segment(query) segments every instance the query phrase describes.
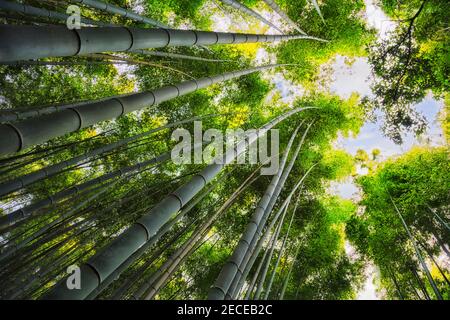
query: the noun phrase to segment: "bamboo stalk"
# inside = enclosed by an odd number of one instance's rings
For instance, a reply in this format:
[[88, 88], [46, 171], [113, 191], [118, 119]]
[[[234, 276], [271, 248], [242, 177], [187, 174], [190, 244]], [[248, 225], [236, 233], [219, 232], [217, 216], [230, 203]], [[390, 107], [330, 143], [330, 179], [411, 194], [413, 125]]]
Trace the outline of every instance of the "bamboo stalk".
[[[251, 241], [249, 248], [253, 248], [257, 244], [258, 239], [261, 235], [262, 230], [271, 212], [293, 167], [302, 146], [310, 129], [314, 122], [313, 120], [308, 126], [302, 136], [301, 140], [298, 145], [286, 169], [283, 173], [278, 182], [273, 196], [270, 201], [265, 210], [261, 224], [258, 227], [255, 235]], [[230, 297], [232, 297], [234, 292], [240, 289], [245, 279], [241, 279], [244, 269], [250, 258], [252, 249], [246, 252], [244, 257], [239, 266], [238, 271], [235, 275], [233, 281], [227, 294]], [[303, 124], [305, 120], [301, 123]]]
[[273, 0], [262, 0], [270, 7], [285, 21], [291, 26], [296, 29], [296, 30], [302, 34], [306, 34], [303, 30], [299, 28], [297, 24], [289, 18], [289, 16], [283, 11], [281, 9]]
[[281, 216], [281, 220], [276, 229], [274, 237], [264, 264], [264, 266], [259, 276], [259, 280], [254, 297], [252, 298], [255, 300], [259, 300], [260, 295], [264, 287], [265, 282], [267, 274], [268, 271], [271, 263], [272, 258], [278, 238], [282, 227], [284, 223], [284, 220], [290, 204], [291, 198], [292, 197], [288, 197], [289, 200], [284, 208], [283, 213]]
[[153, 19], [146, 17], [140, 15], [133, 12], [134, 11], [127, 10], [109, 3], [104, 2], [96, 0], [72, 0], [72, 2], [86, 5], [86, 6], [105, 11], [112, 14], [116, 14], [128, 19], [139, 22], [148, 24], [162, 28], [169, 28], [169, 26]]
[[274, 280], [281, 257], [285, 249], [286, 244], [288, 239], [295, 214], [297, 208], [298, 200], [297, 200], [296, 204], [291, 216], [287, 231], [280, 249], [278, 255], [276, 262], [273, 268], [273, 271], [269, 280], [268, 286], [267, 287], [265, 291], [264, 300], [267, 300], [270, 292], [271, 292], [271, 288]]
[[148, 166], [166, 161], [170, 159], [171, 153], [167, 152], [159, 156], [146, 161], [141, 162], [103, 175], [72, 187], [61, 191], [46, 198], [38, 201], [28, 206], [15, 211], [5, 216], [0, 217], [0, 226], [10, 225], [27, 218], [29, 216], [34, 212], [48, 205], [51, 205], [64, 198], [78, 194], [78, 193], [98, 184], [100, 184], [115, 178], [124, 176], [132, 172], [140, 170]]
[[234, 8], [244, 13], [253, 17], [267, 25], [273, 28], [283, 34], [283, 32], [279, 28], [269, 21], [253, 10], [235, 0], [220, 0], [221, 2]]
[[281, 65], [267, 65], [258, 67], [220, 74], [212, 77], [205, 77], [195, 80], [191, 80], [149, 91], [132, 94], [122, 97], [114, 97], [101, 101], [87, 102], [81, 105], [69, 107], [58, 112], [22, 121], [0, 125], [0, 135], [4, 138], [0, 140], [0, 156], [6, 154], [19, 151], [23, 149], [49, 140], [56, 137], [85, 128], [100, 122], [116, 118], [128, 113], [158, 104], [196, 91], [207, 87], [213, 84], [236, 78], [257, 72], [267, 70]]
[[[268, 236], [267, 231], [258, 241], [256, 245], [253, 250], [249, 252], [250, 257], [247, 262], [238, 283], [236, 287], [236, 293], [242, 288], [243, 284], [255, 261], [261, 249], [263, 244], [266, 240]], [[270, 223], [266, 230], [270, 230], [273, 226], [282, 212], [282, 210], [288, 203], [289, 199], [295, 192], [303, 183], [306, 178], [312, 170], [317, 164], [317, 163], [309, 168], [299, 181], [296, 186], [292, 189], [290, 193], [283, 203], [275, 216]]]
[[141, 49], [183, 46], [226, 44], [257, 43], [272, 42], [299, 39], [307, 39], [327, 42], [318, 38], [302, 35], [264, 35], [233, 33], [212, 32], [192, 30], [160, 29], [147, 29], [127, 27], [85, 27], [81, 29], [70, 30], [63, 26], [0, 25], [0, 37], [2, 41], [0, 45], [0, 63], [21, 60], [39, 59], [40, 58], [74, 56], [92, 53], [109, 52], [125, 52]]
[[[215, 115], [207, 115], [203, 116], [198, 116], [188, 119], [179, 121], [155, 128], [145, 132], [107, 144], [78, 156], [72, 158], [27, 174], [21, 176], [9, 181], [0, 184], [0, 196], [3, 196], [15, 191], [19, 190], [36, 182], [50, 177], [62, 172], [66, 168], [76, 165], [88, 159], [126, 145], [132, 142], [148, 136], [162, 130], [173, 127], [203, 119]], [[0, 217], [0, 226], [3, 226], [3, 224]]]
[[295, 137], [301, 125], [294, 130], [289, 141], [280, 163], [280, 167], [277, 174], [273, 176], [271, 181], [260, 201], [245, 230], [231, 256], [220, 272], [213, 286], [210, 290], [208, 297], [210, 299], [223, 299], [228, 291], [238, 270], [238, 268], [242, 262], [249, 247], [256, 233], [257, 229], [263, 218], [264, 213], [271, 200], [277, 185], [282, 175], [286, 161]]
[[[11, 12], [14, 12], [26, 15], [37, 17], [41, 17], [61, 21], [65, 23], [70, 16], [64, 13], [53, 11], [43, 8], [39, 8], [32, 6], [24, 4], [13, 2], [1, 0], [0, 3], [0, 9]], [[84, 25], [103, 26], [115, 26], [115, 25], [98, 21], [93, 20], [81, 17], [80, 20]]]
[[423, 258], [417, 246], [416, 242], [409, 229], [404, 219], [392, 198], [393, 197], [390, 197], [391, 201], [393, 204], [395, 209], [410, 240], [413, 245], [416, 255], [420, 262], [425, 272], [427, 278], [438, 300], [442, 300], [443, 299], [433, 279]]
[[150, 56], [154, 56], [161, 57], [178, 59], [191, 60], [207, 62], [229, 62], [233, 60], [231, 60], [211, 59], [193, 56], [180, 54], [165, 52], [155, 51], [145, 50], [139, 49], [141, 50], [135, 50], [131, 53], [141, 54]]

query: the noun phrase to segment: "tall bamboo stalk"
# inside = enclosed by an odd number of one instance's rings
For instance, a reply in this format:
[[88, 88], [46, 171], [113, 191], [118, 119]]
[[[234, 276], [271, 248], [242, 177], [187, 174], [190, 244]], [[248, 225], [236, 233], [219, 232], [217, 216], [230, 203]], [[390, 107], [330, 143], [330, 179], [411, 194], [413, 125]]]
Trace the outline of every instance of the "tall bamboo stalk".
[[[145, 299], [152, 299], [159, 289], [174, 271], [174, 264], [179, 264], [185, 257], [177, 251], [168, 261], [171, 261], [172, 267], [167, 270], [165, 266], [161, 267], [152, 277], [152, 278], [149, 282], [145, 287], [151, 290], [147, 290], [145, 294], [146, 295]], [[254, 177], [264, 163], [259, 166], [253, 172], [233, 193], [208, 221], [206, 226], [198, 231], [193, 233], [198, 234], [207, 231], [207, 228], [211, 227], [213, 222], [229, 208], [236, 200], [258, 177], [254, 178]], [[195, 241], [195, 244], [202, 239], [199, 238], [193, 238], [189, 241]], [[181, 251], [184, 253], [188, 252], [185, 250], [190, 250], [194, 244], [191, 244], [190, 248], [186, 248]], [[139, 291], [135, 296], [136, 299], [141, 295], [143, 291]], [[200, 237], [203, 238], [204, 236]]]
[[[67, 61], [36, 61], [28, 60], [26, 61], [20, 61], [8, 62], [2, 63], [2, 65], [15, 66], [15, 67], [26, 66], [63, 66], [86, 65], [128, 65], [132, 63], [124, 61]], [[5, 122], [11, 120], [4, 120], [0, 113], [0, 123]], [[5, 110], [1, 110], [1, 114]]]
[[[24, 4], [8, 1], [0, 0], [0, 9], [11, 12], [14, 12], [22, 14], [31, 16], [40, 17], [66, 22], [70, 16], [66, 14], [54, 11], [49, 10], [44, 8], [39, 8]], [[84, 18], [80, 17], [80, 22], [86, 25], [103, 26], [114, 26], [113, 24], [105, 23], [100, 21], [96, 21], [89, 19]]]
[[113, 119], [134, 111], [159, 104], [159, 103], [176, 98], [209, 86], [213, 84], [236, 78], [253, 73], [273, 68], [281, 65], [266, 65], [217, 75], [212, 77], [205, 77], [195, 80], [191, 80], [149, 91], [129, 95], [122, 97], [115, 97], [101, 101], [89, 102], [62, 110], [58, 112], [38, 117], [17, 122], [0, 125], [0, 136], [4, 137], [0, 141], [0, 156], [6, 154], [19, 151], [30, 146], [45, 142], [53, 138], [91, 126], [102, 121]]
[[170, 151], [160, 156], [146, 161], [111, 172], [64, 190], [56, 193], [44, 199], [38, 201], [30, 205], [10, 213], [10, 214], [0, 217], [0, 226], [2, 227], [13, 224], [28, 217], [34, 212], [48, 205], [55, 203], [60, 200], [79, 193], [80, 192], [99, 184], [103, 183], [109, 180], [122, 176], [134, 171], [139, 170], [149, 165], [166, 161], [170, 159]]
[[128, 19], [148, 24], [162, 28], [169, 28], [169, 26], [153, 19], [146, 17], [140, 15], [133, 12], [134, 11], [127, 10], [109, 3], [104, 2], [96, 0], [72, 0], [72, 2], [86, 5], [86, 6], [101, 10], [112, 14], [116, 14]]
[[397, 294], [398, 294], [401, 300], [404, 300], [404, 297], [400, 289], [400, 287], [394, 273], [388, 264], [388, 267], [387, 267], [391, 278], [393, 282], [395, 287], [396, 287]]
[[[253, 291], [255, 285], [258, 278], [261, 273], [260, 272], [266, 260], [267, 255], [269, 251], [270, 250], [264, 250], [264, 253], [253, 275], [253, 277], [247, 289], [245, 300], [249, 299]], [[266, 245], [267, 246], [274, 241], [274, 239], [276, 232], [272, 232], [272, 235], [268, 241]], [[233, 298], [237, 299], [239, 296], [239, 292], [237, 292], [237, 293]], [[266, 232], [270, 232], [269, 228]]]
[[274, 238], [265, 261], [264, 266], [259, 276], [259, 280], [257, 288], [255, 294], [253, 298], [254, 300], [258, 300], [264, 286], [266, 278], [266, 276], [270, 266], [272, 258], [279, 235], [282, 227], [284, 223], [284, 220], [290, 204], [291, 198], [290, 196], [288, 202], [283, 211], [280, 222], [277, 227], [276, 229]]
[[281, 178], [286, 161], [295, 137], [300, 127], [299, 125], [292, 134], [282, 158], [279, 169], [276, 175], [275, 174], [260, 201], [245, 230], [231, 256], [220, 272], [213, 286], [210, 290], [208, 297], [210, 299], [223, 299], [231, 286], [234, 278], [243, 259], [256, 233], [258, 227], [262, 220], [268, 204], [269, 204], [280, 178]]
[[53, 57], [75, 56], [92, 53], [133, 51], [139, 49], [158, 48], [178, 46], [184, 46], [226, 44], [258, 43], [300, 39], [308, 39], [327, 42], [318, 38], [302, 35], [265, 35], [212, 32], [192, 30], [158, 29], [147, 29], [127, 27], [86, 27], [79, 29], [70, 30], [63, 26], [0, 25], [0, 32], [0, 63], [5, 62]]
[[427, 208], [432, 212], [435, 217], [440, 223], [443, 226], [449, 231], [450, 231], [450, 225], [442, 219], [438, 213], [436, 211], [438, 210], [434, 210], [428, 205], [427, 204]]
[[318, 4], [317, 0], [310, 0], [312, 3], [315, 9], [319, 15], [323, 23], [325, 24], [325, 20], [324, 19], [320, 8]]
[[302, 30], [301, 30], [295, 22], [291, 20], [287, 14], [283, 11], [281, 9], [276, 3], [275, 1], [271, 0], [262, 0], [270, 7], [281, 17], [291, 26], [296, 29], [296, 30], [302, 34], [307, 34]]
[[442, 270], [442, 269], [434, 257], [432, 253], [426, 246], [427, 245], [423, 244], [420, 240], [418, 242], [420, 246], [424, 249], [431, 260], [435, 265], [444, 279], [448, 286], [450, 286], [450, 281], [447, 277], [444, 270]]
[[188, 119], [179, 121], [155, 128], [145, 132], [107, 144], [70, 159], [57, 163], [18, 177], [6, 182], [0, 183], [0, 196], [3, 196], [15, 191], [19, 190], [36, 182], [50, 177], [62, 172], [65, 169], [99, 155], [126, 145], [133, 141], [143, 138], [162, 130], [173, 127], [203, 119], [215, 115], [208, 115], [204, 116], [198, 116]]
[[81, 290], [69, 290], [66, 285], [65, 279], [59, 282], [46, 296], [47, 299], [83, 299], [88, 295], [96, 288], [125, 261], [156, 234], [162, 226], [166, 223], [198, 193], [211, 181], [219, 174], [222, 169], [245, 150], [247, 145], [254, 143], [257, 139], [265, 134], [272, 128], [287, 118], [305, 109], [306, 108], [296, 108], [285, 113], [269, 122], [257, 131], [257, 135], [252, 134], [247, 137], [247, 141], [242, 141], [232, 148], [228, 149], [226, 153], [228, 162], [224, 163], [214, 163], [206, 167], [199, 173], [193, 176], [191, 180], [166, 197], [146, 214], [121, 234], [111, 243], [92, 257], [84, 264], [80, 267], [81, 273]]
[[411, 270], [416, 280], [423, 295], [426, 300], [431, 300], [431, 298], [427, 290], [427, 289], [423, 283], [415, 267], [416, 266], [411, 266]]
[[250, 258], [253, 249], [257, 242], [259, 237], [261, 237], [262, 230], [265, 225], [268, 218], [271, 213], [274, 206], [277, 200], [292, 169], [297, 158], [301, 148], [311, 127], [315, 123], [312, 121], [307, 127], [305, 131], [302, 136], [301, 140], [298, 145], [287, 167], [282, 174], [277, 184], [273, 195], [268, 204], [266, 208], [261, 222], [258, 226], [255, 234], [251, 241], [249, 248], [245, 254], [244, 258], [242, 259], [236, 274], [235, 275], [232, 283], [227, 294], [231, 298], [235, 292], [241, 288], [245, 279], [241, 279], [243, 274], [243, 271]]
[[[171, 220], [164, 225], [158, 232], [158, 233], [147, 242], [138, 250], [133, 254], [112, 273], [106, 280], [101, 283], [99, 287], [92, 292], [87, 298], [92, 298], [99, 294], [103, 290], [110, 284], [119, 277], [121, 273], [127, 269], [138, 257], [154, 244], [164, 235], [191, 210], [205, 197], [214, 189], [216, 188], [218, 184], [224, 180], [232, 172], [228, 172], [222, 176], [207, 188], [201, 194], [197, 196], [186, 206]], [[118, 291], [114, 296], [119, 298], [127, 289], [127, 284], [124, 284]], [[135, 278], [128, 279], [128, 283], [131, 285], [132, 282], [136, 280], [139, 275], [137, 274]]]
[[237, 295], [242, 287], [246, 278], [259, 254], [260, 251], [269, 234], [267, 231], [271, 229], [281, 214], [284, 207], [288, 205], [290, 199], [298, 188], [302, 185], [304, 181], [312, 170], [317, 164], [316, 163], [309, 168], [302, 177], [296, 185], [291, 191], [290, 193], [283, 203], [275, 216], [271, 221], [269, 225], [266, 229], [266, 231], [258, 241], [256, 245], [253, 250], [249, 252], [250, 257], [243, 270], [242, 275], [239, 280], [238, 284], [234, 293], [233, 292], [233, 296]]
[[291, 263], [287, 274], [284, 279], [281, 291], [279, 296], [279, 300], [283, 300], [284, 298], [285, 292], [287, 288], [292, 271], [298, 256], [299, 251], [301, 246], [299, 243], [297, 246], [294, 254], [292, 263]]
[[141, 50], [137, 50], [133, 51], [133, 53], [146, 55], [150, 56], [154, 56], [168, 58], [190, 60], [208, 62], [229, 62], [233, 60], [212, 59], [205, 58], [187, 55], [165, 52], [155, 51], [145, 50], [139, 49]]
[[390, 197], [391, 201], [393, 204], [395, 209], [410, 240], [413, 245], [416, 255], [420, 262], [424, 270], [428, 280], [438, 300], [442, 300], [443, 299], [433, 279], [423, 258], [417, 246], [416, 242], [409, 229], [404, 219], [392, 198], [393, 197]]
[[295, 214], [297, 208], [298, 200], [297, 201], [294, 210], [293, 210], [286, 234], [283, 240], [283, 242], [279, 251], [277, 259], [275, 264], [273, 268], [273, 271], [269, 280], [269, 282], [265, 291], [264, 300], [267, 300], [276, 274], [279, 263], [284, 252], [287, 241], [289, 237], [291, 228]]
[[279, 28], [269, 21], [253, 10], [235, 0], [220, 0], [221, 2], [247, 14], [259, 20], [265, 24], [273, 28], [283, 34], [283, 32]]

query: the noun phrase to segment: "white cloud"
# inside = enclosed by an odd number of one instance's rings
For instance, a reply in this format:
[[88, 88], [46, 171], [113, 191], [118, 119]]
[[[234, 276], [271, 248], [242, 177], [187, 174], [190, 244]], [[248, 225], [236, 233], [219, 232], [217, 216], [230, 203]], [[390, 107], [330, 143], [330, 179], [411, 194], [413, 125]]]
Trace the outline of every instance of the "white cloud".
[[378, 30], [378, 34], [381, 39], [388, 37], [389, 33], [395, 29], [396, 25], [393, 21], [389, 19], [379, 6], [375, 5], [373, 0], [365, 0], [366, 11], [365, 15], [366, 15], [367, 22], [369, 26]]
[[372, 96], [372, 92], [370, 88], [373, 82], [371, 68], [366, 58], [360, 57], [354, 59], [350, 66], [347, 62], [350, 58], [339, 55], [337, 55], [331, 66], [332, 69], [331, 82], [328, 89], [342, 98], [347, 99], [351, 96], [352, 93], [357, 93], [361, 96]]

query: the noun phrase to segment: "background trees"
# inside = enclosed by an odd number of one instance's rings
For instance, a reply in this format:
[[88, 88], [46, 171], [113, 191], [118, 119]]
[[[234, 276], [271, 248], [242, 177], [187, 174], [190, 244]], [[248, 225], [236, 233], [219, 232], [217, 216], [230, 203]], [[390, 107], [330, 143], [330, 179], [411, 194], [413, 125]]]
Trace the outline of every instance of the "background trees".
[[388, 296], [400, 299], [417, 299], [417, 291], [420, 297], [435, 296], [416, 255], [411, 242], [394, 207], [394, 202], [420, 248], [421, 253], [429, 262], [429, 268], [442, 296], [448, 299], [448, 271], [439, 271], [444, 260], [437, 259], [441, 255], [447, 255], [448, 251], [447, 247], [449, 234], [446, 223], [448, 214], [448, 151], [444, 148], [425, 149], [416, 148], [399, 158], [388, 161], [379, 166], [372, 174], [358, 179], [364, 193], [362, 204], [366, 211], [362, 214], [354, 215], [346, 228], [350, 238], [364, 256], [373, 260], [380, 268], [383, 286], [387, 291]]
[[401, 142], [401, 133], [406, 129], [411, 129], [418, 133], [423, 132], [426, 125], [423, 118], [412, 108], [413, 104], [422, 100], [430, 91], [437, 96], [442, 96], [449, 88], [448, 74], [449, 70], [449, 38], [447, 17], [450, 10], [444, 1], [435, 0], [415, 1], [387, 1], [382, 1], [383, 8], [397, 25], [392, 34], [386, 39], [373, 43], [370, 47], [369, 59], [377, 76], [377, 80], [374, 86], [375, 98], [371, 101], [375, 108], [379, 108], [384, 111], [386, 116], [385, 131], [387, 135], [397, 142]]

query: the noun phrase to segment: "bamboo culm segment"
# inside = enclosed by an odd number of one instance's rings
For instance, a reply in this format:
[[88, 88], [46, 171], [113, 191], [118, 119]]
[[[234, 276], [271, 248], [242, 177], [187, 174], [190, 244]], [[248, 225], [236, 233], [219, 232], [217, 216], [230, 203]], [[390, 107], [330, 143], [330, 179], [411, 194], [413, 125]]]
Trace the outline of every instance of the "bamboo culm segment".
[[[66, 278], [61, 281], [44, 297], [47, 299], [84, 299], [94, 290], [128, 258], [148, 241], [182, 208], [198, 193], [210, 182], [216, 177], [225, 165], [213, 163], [204, 168], [201, 172], [193, 176], [191, 180], [170, 194], [135, 223], [132, 225], [120, 235], [109, 245], [89, 259], [85, 264], [81, 266], [81, 290], [68, 290], [66, 283]], [[287, 118], [310, 107], [293, 109], [274, 119], [258, 130], [258, 134], [247, 137], [250, 145], [276, 125]], [[245, 150], [239, 142], [236, 147], [226, 153], [235, 156], [229, 160], [234, 159]], [[245, 146], [247, 142], [243, 140], [243, 145]]]
[[213, 286], [210, 290], [208, 298], [211, 299], [223, 299], [228, 291], [231, 285], [241, 263], [244, 258], [249, 246], [251, 245], [252, 240], [256, 233], [257, 229], [263, 218], [264, 213], [272, 197], [282, 173], [294, 139], [300, 127], [300, 126], [296, 128], [289, 141], [280, 163], [280, 168], [277, 174], [272, 179], [249, 222], [234, 251], [228, 262], [224, 265]]
[[169, 151], [157, 157], [126, 167], [120, 169], [103, 175], [83, 183], [64, 190], [30, 205], [24, 207], [9, 214], [0, 217], [0, 226], [2, 227], [13, 224], [24, 219], [30, 215], [35, 211], [69, 196], [76, 194], [91, 187], [115, 178], [120, 177], [132, 172], [140, 170], [150, 165], [162, 162], [168, 161], [171, 155]]
[[97, 101], [65, 109], [59, 112], [17, 122], [0, 125], [0, 156], [11, 153], [17, 152], [25, 148], [48, 141], [49, 140], [85, 128], [102, 121], [114, 119], [123, 115], [146, 107], [150, 107], [209, 86], [213, 84], [239, 77], [256, 72], [276, 67], [280, 65], [269, 65], [265, 66], [225, 73], [211, 77], [205, 77], [194, 80], [185, 81], [178, 84], [164, 87], [150, 91], [133, 94], [122, 97], [115, 97], [101, 101]]
[[286, 234], [283, 240], [280, 250], [279, 250], [277, 259], [268, 283], [264, 297], [264, 300], [267, 300], [270, 293], [277, 270], [279, 264], [282, 256], [284, 252], [286, 244], [288, 239], [296, 209], [298, 202], [298, 200], [295, 207], [295, 208], [291, 216], [291, 217]]
[[123, 52], [141, 49], [199, 45], [232, 44], [266, 42], [300, 39], [311, 39], [321, 41], [326, 41], [317, 38], [301, 35], [263, 35], [213, 32], [190, 30], [160, 29], [150, 29], [126, 27], [85, 27], [80, 29], [70, 30], [63, 26], [0, 25], [0, 63], [5, 62], [53, 57], [75, 56], [93, 53], [110, 52]]
[[255, 300], [259, 300], [260, 295], [264, 287], [266, 280], [267, 273], [271, 263], [273, 254], [274, 254], [275, 247], [278, 240], [281, 229], [284, 223], [285, 218], [290, 204], [291, 198], [290, 196], [288, 204], [285, 207], [282, 214], [281, 219], [277, 227], [276, 226], [275, 235], [273, 241], [271, 244], [270, 248], [268, 248], [269, 251], [265, 261], [264, 266], [261, 272], [260, 277], [254, 298]]
[[[0, 110], [0, 123], [12, 122], [15, 121], [24, 120], [30, 118], [37, 117], [75, 107], [80, 106], [87, 103], [99, 102], [107, 100], [113, 98], [113, 97], [118, 98], [126, 96], [130, 94], [120, 94], [122, 95], [117, 95], [99, 99], [77, 102], [60, 104], [56, 105], [43, 106], [39, 106], [32, 108], [18, 108], [4, 109]], [[44, 63], [48, 63], [45, 61], [27, 61], [24, 63]], [[111, 65], [111, 61], [91, 61], [94, 62], [106, 62]], [[121, 61], [114, 61], [114, 63], [119, 62]], [[6, 65], [10, 65], [7, 62]], [[129, 62], [124, 62], [127, 64]]]
[[112, 14], [116, 14], [128, 19], [148, 24], [162, 28], [169, 28], [169, 26], [153, 19], [139, 15], [133, 12], [111, 4], [96, 0], [71, 0], [75, 3], [83, 4], [89, 7], [105, 11]]
[[230, 60], [212, 59], [193, 56], [174, 53], [155, 51], [144, 50], [140, 49], [141, 50], [137, 50], [133, 51], [133, 53], [151, 56], [155, 56], [160, 57], [177, 59], [188, 60], [200, 61], [207, 62], [229, 62], [233, 60]]
[[269, 21], [253, 10], [235, 0], [219, 0], [225, 4], [230, 6], [238, 10], [259, 20], [265, 24], [273, 28], [281, 33], [283, 33], [283, 31], [279, 29], [279, 28]]
[[[232, 298], [233, 293], [240, 290], [240, 286], [244, 283], [238, 281], [240, 281], [245, 272], [245, 268], [248, 263], [256, 245], [268, 218], [289, 175], [296, 160], [300, 150], [313, 123], [311, 122], [306, 129], [289, 163], [286, 168], [282, 173], [278, 180], [275, 185], [270, 199], [264, 209], [259, 223], [253, 236], [250, 240], [250, 242], [243, 254], [242, 258], [237, 265], [238, 267], [235, 271], [232, 281], [225, 292], [226, 294], [225, 298]], [[225, 288], [219, 287], [216, 293], [218, 293]], [[219, 293], [215, 298], [223, 299]], [[301, 126], [304, 124], [305, 120], [299, 125]], [[292, 145], [293, 140], [291, 140], [289, 145]]]
[[[251, 253], [250, 259], [245, 267], [243, 274], [237, 287], [237, 289], [242, 288], [243, 283], [258, 256], [261, 249], [264, 243], [267, 239], [270, 233], [269, 232], [265, 232], [262, 237], [258, 240], [257, 244], [254, 249]], [[290, 202], [293, 195], [302, 184], [311, 171], [317, 164], [313, 164], [308, 170], [299, 181], [296, 185], [291, 191], [289, 195], [285, 200], [270, 223], [266, 230], [272, 229], [276, 222], [279, 218], [285, 208]]]
[[156, 128], [150, 130], [137, 135], [122, 139], [118, 141], [104, 145], [100, 147], [87, 152], [83, 154], [41, 169], [5, 182], [0, 183], [0, 196], [3, 196], [32, 184], [43, 179], [45, 179], [57, 174], [69, 167], [75, 165], [88, 159], [113, 150], [126, 145], [131, 142], [145, 137], [164, 129], [174, 127], [183, 124], [188, 123], [208, 117], [209, 115], [205, 116], [200, 116], [172, 123]]
[[[52, 19], [62, 21], [65, 23], [69, 17], [69, 15], [63, 13], [52, 11], [47, 9], [34, 7], [29, 5], [6, 1], [0, 1], [0, 9], [7, 11], [13, 12], [17, 12], [22, 14], [27, 15]], [[103, 26], [115, 26], [111, 24], [84, 18], [80, 18], [80, 22], [86, 25]]]
[[[228, 177], [229, 173], [223, 175], [199, 195], [195, 198], [176, 215], [173, 219], [168, 222], [159, 230], [157, 234], [153, 237], [134, 253], [123, 263], [110, 275], [102, 282], [100, 286], [93, 291], [87, 298], [88, 299], [94, 298], [121, 275], [122, 272], [126, 270], [129, 266], [133, 264], [135, 260], [141, 256], [144, 252], [154, 244], [163, 236], [187, 214], [193, 208], [205, 197], [213, 190], [216, 188], [219, 183], [224, 181], [226, 177]], [[117, 299], [127, 290], [121, 287], [118, 292], [114, 295], [113, 299]], [[130, 281], [134, 282], [136, 279], [131, 278]], [[187, 225], [185, 228], [187, 229]]]
[[270, 7], [281, 17], [290, 25], [294, 28], [299, 32], [303, 34], [306, 34], [303, 30], [299, 28], [295, 22], [291, 20], [287, 14], [283, 11], [281, 9], [273, 0], [262, 0]]
[[427, 279], [429, 282], [438, 300], [443, 300], [443, 298], [432, 277], [427, 265], [426, 264], [424, 259], [418, 248], [416, 241], [414, 237], [411, 233], [405, 221], [398, 208], [393, 200], [391, 196], [390, 197], [391, 202], [394, 206], [395, 210], [398, 215], [407, 234], [410, 240], [413, 245], [416, 255], [425, 272]]

